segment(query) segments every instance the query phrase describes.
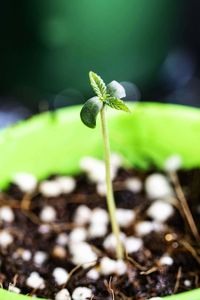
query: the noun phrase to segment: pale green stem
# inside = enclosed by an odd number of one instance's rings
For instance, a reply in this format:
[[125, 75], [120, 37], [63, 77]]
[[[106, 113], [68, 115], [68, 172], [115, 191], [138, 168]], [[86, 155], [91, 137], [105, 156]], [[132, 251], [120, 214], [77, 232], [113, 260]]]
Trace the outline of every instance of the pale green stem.
[[106, 172], [106, 176], [107, 196], [107, 204], [110, 217], [111, 224], [112, 230], [117, 242], [116, 250], [117, 258], [119, 259], [123, 259], [124, 252], [120, 238], [120, 232], [116, 217], [116, 207], [114, 199], [113, 190], [110, 171], [110, 166], [111, 168], [110, 161], [110, 152], [109, 137], [107, 123], [106, 118], [106, 114], [105, 105], [104, 105], [100, 112], [101, 118], [102, 132], [104, 148], [105, 162]]

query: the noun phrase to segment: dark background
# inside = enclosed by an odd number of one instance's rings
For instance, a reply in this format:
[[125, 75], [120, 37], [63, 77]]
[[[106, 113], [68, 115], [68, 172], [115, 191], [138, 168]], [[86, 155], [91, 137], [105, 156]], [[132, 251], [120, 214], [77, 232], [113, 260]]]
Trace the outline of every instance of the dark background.
[[76, 0], [23, 0], [19, 1], [7, 0], [0, 3], [0, 34], [1, 38], [0, 47], [0, 127], [4, 127], [21, 118], [26, 118], [32, 114], [47, 110], [83, 102], [92, 95], [88, 83], [88, 71], [91, 69], [99, 73], [108, 82], [115, 79], [123, 83], [127, 89], [127, 100], [168, 102], [200, 107], [200, 0], [129, 0], [125, 1], [117, 0], [104, 1]]

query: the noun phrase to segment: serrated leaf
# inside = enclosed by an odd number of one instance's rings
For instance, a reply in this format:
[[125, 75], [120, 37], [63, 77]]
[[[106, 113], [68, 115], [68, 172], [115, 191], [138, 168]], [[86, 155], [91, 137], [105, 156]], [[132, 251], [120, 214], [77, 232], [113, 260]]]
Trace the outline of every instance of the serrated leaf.
[[96, 94], [99, 98], [104, 98], [106, 96], [107, 90], [106, 86], [104, 82], [100, 76], [95, 73], [91, 71], [89, 73], [90, 82], [93, 89]]
[[96, 126], [96, 119], [98, 114], [102, 108], [103, 106], [103, 102], [98, 99], [100, 98], [96, 97], [94, 97], [86, 101], [81, 110], [80, 115], [82, 121], [87, 127], [91, 128], [95, 128]]
[[130, 112], [130, 111], [127, 105], [120, 99], [113, 97], [109, 97], [111, 98], [106, 99], [106, 104], [112, 108], [117, 110], [121, 110], [126, 112]]

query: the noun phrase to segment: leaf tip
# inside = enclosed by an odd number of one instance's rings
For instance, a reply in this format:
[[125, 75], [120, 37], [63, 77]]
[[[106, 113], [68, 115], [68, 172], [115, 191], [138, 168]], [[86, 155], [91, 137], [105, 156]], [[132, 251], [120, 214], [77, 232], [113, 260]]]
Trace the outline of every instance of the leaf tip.
[[95, 74], [93, 71], [89, 71], [89, 78], [91, 79]]

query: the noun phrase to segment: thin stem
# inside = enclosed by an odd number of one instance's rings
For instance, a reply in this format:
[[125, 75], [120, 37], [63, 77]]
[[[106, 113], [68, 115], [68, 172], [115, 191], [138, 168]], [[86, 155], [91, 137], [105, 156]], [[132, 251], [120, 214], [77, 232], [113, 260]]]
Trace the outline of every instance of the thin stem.
[[119, 259], [123, 259], [124, 252], [120, 238], [120, 233], [119, 226], [116, 219], [116, 207], [114, 199], [113, 190], [110, 171], [110, 152], [109, 137], [107, 124], [106, 117], [105, 105], [104, 105], [100, 112], [101, 118], [102, 132], [104, 148], [105, 161], [106, 171], [106, 176], [107, 196], [107, 203], [108, 209], [110, 216], [112, 230], [117, 242], [116, 250], [117, 258]]
[[192, 214], [186, 198], [180, 184], [178, 176], [176, 173], [177, 172], [170, 172], [170, 176], [171, 180], [174, 185], [175, 190], [177, 197], [179, 201], [184, 214], [189, 226], [192, 233], [198, 243], [200, 243], [200, 238], [198, 230], [196, 225]]

